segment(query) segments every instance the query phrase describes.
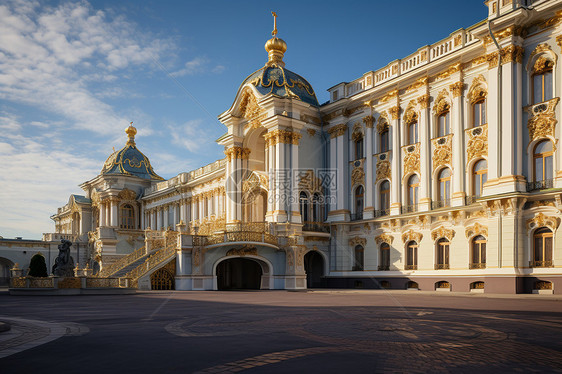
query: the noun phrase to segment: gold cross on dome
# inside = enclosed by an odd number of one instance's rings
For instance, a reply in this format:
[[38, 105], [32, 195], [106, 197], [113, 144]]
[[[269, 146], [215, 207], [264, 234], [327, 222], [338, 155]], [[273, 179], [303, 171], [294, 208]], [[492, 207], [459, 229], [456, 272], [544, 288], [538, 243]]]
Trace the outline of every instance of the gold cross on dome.
[[277, 29], [276, 22], [277, 16], [276, 12], [272, 12], [274, 11], [271, 12], [273, 17], [274, 17], [274, 28], [272, 32], [272, 36], [274, 36], [274, 38], [277, 34]]

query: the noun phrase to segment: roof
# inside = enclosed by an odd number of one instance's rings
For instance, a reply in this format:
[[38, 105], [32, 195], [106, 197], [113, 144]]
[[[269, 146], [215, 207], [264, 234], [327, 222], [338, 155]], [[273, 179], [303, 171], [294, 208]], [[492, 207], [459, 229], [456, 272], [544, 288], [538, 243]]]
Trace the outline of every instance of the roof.
[[102, 175], [124, 175], [135, 176], [144, 179], [165, 180], [155, 173], [148, 158], [143, 153], [137, 149], [136, 145], [128, 143], [127, 145], [120, 150], [112, 153], [105, 162], [101, 172]]

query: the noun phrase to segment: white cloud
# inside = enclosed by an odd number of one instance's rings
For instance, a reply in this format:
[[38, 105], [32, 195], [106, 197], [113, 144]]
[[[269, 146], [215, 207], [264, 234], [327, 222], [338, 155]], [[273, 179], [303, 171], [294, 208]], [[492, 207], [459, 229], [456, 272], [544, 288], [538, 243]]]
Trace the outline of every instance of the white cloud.
[[211, 72], [218, 74], [218, 73], [222, 73], [225, 69], [225, 67], [221, 65], [211, 66], [211, 62], [208, 58], [204, 57], [197, 57], [185, 63], [184, 68], [169, 74], [174, 77], [178, 77], [182, 76], [189, 75], [201, 74]]

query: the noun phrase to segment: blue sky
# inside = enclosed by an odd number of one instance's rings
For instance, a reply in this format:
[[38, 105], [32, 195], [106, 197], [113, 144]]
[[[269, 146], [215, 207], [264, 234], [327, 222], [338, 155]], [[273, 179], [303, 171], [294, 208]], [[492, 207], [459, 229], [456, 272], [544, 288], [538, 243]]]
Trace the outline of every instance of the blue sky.
[[17, 236], [39, 239], [42, 232], [52, 232], [55, 226], [49, 217], [66, 202], [71, 193], [82, 193], [79, 184], [96, 176], [113, 147], [120, 149], [126, 141], [125, 128], [131, 120], [138, 129], [137, 145], [150, 159], [155, 171], [166, 179], [224, 157], [221, 147], [213, 142], [226, 130], [216, 117], [229, 108], [240, 83], [268, 60], [263, 44], [271, 37], [272, 23], [271, 10], [277, 11], [279, 36], [287, 42], [286, 67], [305, 77], [313, 86], [320, 102], [328, 100], [326, 89], [342, 81], [350, 81], [393, 60], [407, 56], [422, 46], [436, 42], [462, 27], [467, 27], [485, 18], [488, 11], [481, 0], [383, 1], [167, 1], [5, 1], [0, 2], [0, 160], [3, 170], [0, 182], [0, 235], [7, 238]]

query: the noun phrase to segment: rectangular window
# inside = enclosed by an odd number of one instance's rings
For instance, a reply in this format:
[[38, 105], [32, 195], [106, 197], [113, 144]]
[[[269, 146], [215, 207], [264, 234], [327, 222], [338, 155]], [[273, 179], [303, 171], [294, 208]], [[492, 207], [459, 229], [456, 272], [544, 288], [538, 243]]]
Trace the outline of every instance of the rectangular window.
[[387, 152], [389, 149], [389, 131], [383, 131], [380, 138], [381, 140], [381, 148], [380, 152]]

